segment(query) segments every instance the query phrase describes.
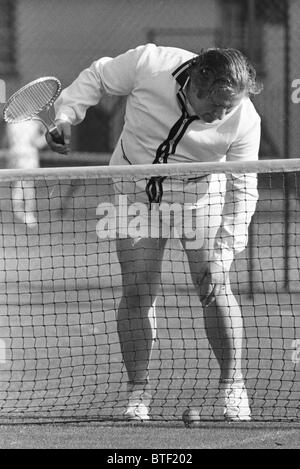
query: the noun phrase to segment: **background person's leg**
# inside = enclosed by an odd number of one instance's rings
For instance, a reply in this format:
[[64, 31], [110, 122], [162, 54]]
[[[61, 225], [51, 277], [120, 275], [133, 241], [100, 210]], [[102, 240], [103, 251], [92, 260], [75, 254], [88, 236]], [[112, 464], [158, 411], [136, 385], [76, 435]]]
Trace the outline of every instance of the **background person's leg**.
[[12, 198], [13, 210], [16, 217], [24, 223], [30, 226], [33, 226], [37, 224], [36, 215], [36, 197], [34, 185], [34, 182], [32, 181], [23, 180], [14, 182], [12, 188]]

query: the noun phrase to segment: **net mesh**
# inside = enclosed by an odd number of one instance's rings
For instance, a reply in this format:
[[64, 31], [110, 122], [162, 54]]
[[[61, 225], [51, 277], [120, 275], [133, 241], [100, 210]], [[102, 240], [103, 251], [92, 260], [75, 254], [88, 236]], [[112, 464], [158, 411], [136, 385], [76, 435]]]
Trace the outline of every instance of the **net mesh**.
[[21, 122], [29, 119], [35, 116], [43, 110], [44, 110], [46, 106], [50, 106], [58, 96], [61, 88], [59, 81], [53, 78], [48, 78], [35, 81], [25, 86], [12, 96], [4, 110], [4, 117], [7, 122], [14, 123]]
[[[244, 333], [242, 368], [254, 421], [299, 420], [300, 374], [300, 331], [299, 248], [300, 242], [299, 161], [264, 162], [239, 166], [234, 164], [186, 165], [168, 165], [159, 167], [38, 169], [33, 171], [2, 171], [0, 186], [1, 198], [0, 267], [0, 421], [33, 420], [121, 419], [126, 405], [128, 376], [122, 357], [117, 325], [117, 314], [122, 298], [122, 278], [112, 215], [100, 226], [106, 230], [106, 239], [98, 222], [116, 206], [114, 187], [142, 187], [150, 176], [167, 176], [164, 197], [168, 197], [168, 190], [178, 190], [182, 181], [200, 179], [202, 186], [207, 183], [205, 175], [215, 173], [220, 181], [232, 174], [257, 173], [259, 197], [247, 248], [235, 257], [231, 270], [231, 286], [242, 312]], [[202, 420], [218, 420], [223, 418], [223, 403], [219, 390], [220, 368], [208, 340], [203, 311], [197, 290], [193, 285], [188, 257], [178, 236], [173, 235], [165, 244], [160, 278], [157, 271], [145, 272], [146, 262], [154, 253], [144, 247], [140, 263], [127, 252], [127, 265], [135, 261], [136, 274], [132, 281], [134, 288], [139, 274], [144, 276], [144, 292], [141, 296], [141, 310], [147, 298], [147, 284], [157, 273], [156, 334], [149, 371], [152, 390], [151, 415], [154, 420], [180, 420], [183, 411], [189, 406], [198, 407]], [[125, 192], [134, 203], [139, 199], [136, 192]], [[129, 226], [139, 229], [143, 226], [140, 218]], [[143, 337], [145, 329], [131, 331]], [[131, 247], [137, 241], [130, 238]]]

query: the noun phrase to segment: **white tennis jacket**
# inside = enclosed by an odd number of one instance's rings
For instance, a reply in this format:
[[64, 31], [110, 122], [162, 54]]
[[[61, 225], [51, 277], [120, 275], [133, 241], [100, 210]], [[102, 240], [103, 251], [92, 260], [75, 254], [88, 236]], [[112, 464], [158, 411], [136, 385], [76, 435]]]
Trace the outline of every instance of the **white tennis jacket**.
[[[186, 99], [185, 89], [188, 79], [187, 70], [196, 54], [181, 49], [168, 47], [159, 47], [153, 44], [147, 44], [128, 51], [114, 58], [104, 57], [92, 63], [90, 67], [82, 71], [74, 82], [62, 92], [55, 105], [56, 111], [56, 120], [66, 120], [73, 125], [80, 123], [84, 118], [88, 108], [97, 104], [103, 95], [127, 95], [127, 101], [124, 128], [110, 162], [111, 165], [138, 164], [153, 164], [225, 161], [257, 161], [260, 141], [260, 118], [249, 98], [244, 98], [241, 103], [222, 119], [211, 123], [204, 122], [195, 116]], [[236, 253], [241, 252], [247, 244], [248, 226], [255, 209], [257, 200], [256, 177], [252, 174], [234, 175], [228, 179], [222, 222], [215, 240], [215, 247], [212, 260], [228, 270]]]

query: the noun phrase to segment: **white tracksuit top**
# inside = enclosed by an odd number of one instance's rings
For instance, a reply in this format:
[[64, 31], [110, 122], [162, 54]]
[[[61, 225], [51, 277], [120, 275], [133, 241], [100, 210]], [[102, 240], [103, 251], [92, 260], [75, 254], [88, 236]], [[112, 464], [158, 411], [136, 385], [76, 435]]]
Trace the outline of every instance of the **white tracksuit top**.
[[[260, 141], [260, 118], [249, 98], [244, 98], [241, 103], [222, 119], [209, 123], [204, 122], [196, 116], [186, 99], [185, 89], [188, 79], [187, 70], [196, 54], [180, 49], [168, 47], [159, 47], [153, 44], [147, 44], [128, 51], [114, 58], [104, 57], [92, 63], [90, 67], [82, 71], [74, 82], [62, 92], [55, 105], [56, 113], [56, 120], [66, 120], [75, 126], [84, 119], [87, 109], [91, 106], [96, 105], [104, 94], [112, 95], [127, 96], [125, 122], [121, 136], [109, 164], [117, 165], [134, 164], [207, 162], [220, 161], [257, 161]], [[257, 200], [256, 177], [252, 174], [245, 175], [233, 175], [227, 178], [227, 187], [221, 225], [216, 237], [212, 260], [228, 270], [236, 253], [241, 252], [247, 244], [248, 228]]]

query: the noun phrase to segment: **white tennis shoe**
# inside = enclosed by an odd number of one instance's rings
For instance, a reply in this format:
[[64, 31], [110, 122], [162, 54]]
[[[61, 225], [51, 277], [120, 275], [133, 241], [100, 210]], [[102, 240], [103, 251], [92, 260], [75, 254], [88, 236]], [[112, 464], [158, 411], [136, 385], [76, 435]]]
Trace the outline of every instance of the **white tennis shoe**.
[[147, 389], [135, 389], [131, 386], [129, 386], [128, 395], [128, 403], [127, 408], [124, 414], [124, 418], [127, 420], [145, 421], [150, 420], [149, 412], [149, 408], [151, 400], [151, 394], [149, 388], [148, 390], [149, 385], [147, 385]]
[[125, 412], [124, 416], [126, 420], [137, 421], [145, 421], [150, 420], [149, 411], [148, 407], [142, 403], [133, 406], [129, 405], [128, 406]]
[[243, 380], [236, 381], [221, 383], [221, 391], [223, 395], [224, 399], [224, 418], [229, 421], [251, 421], [251, 412], [248, 399], [247, 391]]

